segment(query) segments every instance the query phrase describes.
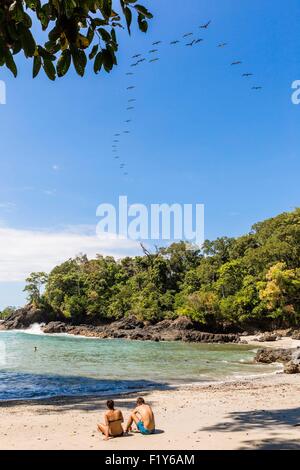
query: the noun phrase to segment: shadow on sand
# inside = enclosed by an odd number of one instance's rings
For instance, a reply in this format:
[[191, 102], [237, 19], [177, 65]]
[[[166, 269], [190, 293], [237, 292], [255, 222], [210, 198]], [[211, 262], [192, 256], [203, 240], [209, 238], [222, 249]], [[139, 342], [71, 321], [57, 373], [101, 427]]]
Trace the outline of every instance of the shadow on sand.
[[[14, 399], [13, 392], [7, 394], [9, 399], [0, 400], [0, 408], [12, 408], [17, 405], [24, 405], [27, 407], [36, 407], [36, 412], [45, 413], [45, 406], [49, 406], [52, 412], [58, 412], [71, 410], [92, 411], [102, 411], [106, 409], [106, 400], [113, 398], [116, 402], [116, 406], [120, 408], [134, 408], [137, 396], [141, 394], [145, 396], [155, 390], [162, 390], [175, 389], [167, 384], [142, 380], [138, 381], [126, 380], [102, 380], [84, 377], [79, 377], [69, 376], [65, 377], [46, 375], [36, 375], [28, 374], [27, 381], [34, 380], [41, 390], [43, 383], [49, 386], [49, 395], [51, 395], [51, 390], [54, 396], [29, 396], [24, 399]], [[63, 379], [63, 386], [60, 397], [58, 394], [59, 386]], [[84, 391], [78, 388], [84, 384]], [[47, 390], [43, 389], [44, 395], [48, 394]]]
[[300, 426], [300, 408], [295, 408], [291, 409], [263, 410], [237, 412], [229, 413], [226, 418], [226, 421], [221, 422], [213, 426], [204, 428], [198, 431], [211, 432], [226, 432], [230, 433], [237, 432], [244, 432], [248, 433], [254, 430], [258, 430], [268, 432], [269, 437], [262, 439], [245, 440], [240, 448], [241, 450], [254, 449], [270, 450], [274, 449], [289, 450], [293, 450], [300, 449], [300, 444], [299, 440], [286, 438], [280, 436], [280, 426], [286, 431], [291, 430], [296, 427]]

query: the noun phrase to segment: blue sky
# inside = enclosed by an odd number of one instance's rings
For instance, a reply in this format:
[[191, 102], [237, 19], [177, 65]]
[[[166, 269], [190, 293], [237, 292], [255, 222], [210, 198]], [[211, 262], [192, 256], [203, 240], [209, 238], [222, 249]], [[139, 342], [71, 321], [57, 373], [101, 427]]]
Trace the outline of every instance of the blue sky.
[[[7, 104], [0, 107], [1, 156], [0, 161], [0, 237], [4, 259], [0, 276], [0, 307], [9, 304], [20, 304], [23, 300], [21, 289], [26, 268], [50, 267], [55, 257], [53, 245], [59, 244], [59, 257], [72, 255], [66, 248], [84, 251], [87, 233], [97, 223], [96, 208], [102, 202], [117, 204], [118, 195], [127, 194], [130, 203], [204, 203], [206, 208], [205, 235], [211, 239], [221, 235], [236, 236], [248, 231], [253, 223], [299, 205], [299, 160], [297, 142], [300, 107], [291, 104], [291, 82], [300, 78], [298, 53], [300, 12], [297, 0], [290, 0], [288, 8], [281, 0], [187, 0], [182, 7], [181, 0], [143, 0], [155, 15], [146, 36], [134, 29], [132, 37], [120, 32], [119, 66], [109, 75], [102, 73], [96, 76], [89, 69], [82, 80], [72, 71], [67, 77], [51, 82], [41, 73], [37, 79], [31, 80], [31, 65], [18, 58], [19, 76], [15, 79], [1, 68], [0, 79], [7, 83]], [[112, 134], [124, 130], [128, 94], [126, 86], [135, 85], [134, 96], [137, 100], [130, 125], [131, 134], [122, 136], [119, 155], [126, 164], [129, 175], [125, 176], [111, 155]], [[133, 69], [136, 75], [128, 78], [130, 57], [136, 53], [147, 53], [155, 40], [163, 40], [159, 53], [160, 61]], [[188, 31], [205, 40], [193, 48], [185, 47], [182, 35]], [[130, 244], [121, 247], [103, 246], [103, 252], [121, 254], [134, 252], [134, 247]], [[213, 20], [207, 31], [199, 30], [198, 25]], [[255, 78], [241, 78], [242, 72], [254, 72]], [[234, 67], [229, 66], [233, 60], [242, 60], [244, 64]], [[171, 48], [169, 41], [180, 38], [181, 43]], [[263, 90], [256, 92], [250, 89], [254, 85], [263, 85]], [[219, 42], [229, 42], [223, 50], [216, 47]], [[72, 234], [70, 243], [65, 235], [66, 231]], [[85, 251], [92, 253], [95, 248], [93, 244]], [[74, 238], [74, 233], [80, 233], [81, 239]], [[50, 235], [52, 248], [46, 243]]]

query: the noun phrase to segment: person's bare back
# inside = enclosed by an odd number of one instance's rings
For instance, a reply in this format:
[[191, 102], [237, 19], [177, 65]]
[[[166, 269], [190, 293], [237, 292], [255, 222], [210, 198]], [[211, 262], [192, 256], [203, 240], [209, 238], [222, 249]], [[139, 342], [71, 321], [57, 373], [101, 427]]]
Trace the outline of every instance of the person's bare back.
[[154, 414], [151, 407], [147, 404], [143, 404], [136, 407], [135, 412], [143, 423], [144, 423], [145, 428], [146, 428], [151, 431], [156, 428], [155, 427], [155, 423]]
[[126, 432], [131, 431], [132, 424], [135, 423], [138, 429], [142, 434], [147, 435], [155, 433], [155, 421], [154, 414], [150, 405], [146, 404], [143, 398], [139, 397], [137, 400], [137, 405], [133, 412], [132, 412], [126, 427]]

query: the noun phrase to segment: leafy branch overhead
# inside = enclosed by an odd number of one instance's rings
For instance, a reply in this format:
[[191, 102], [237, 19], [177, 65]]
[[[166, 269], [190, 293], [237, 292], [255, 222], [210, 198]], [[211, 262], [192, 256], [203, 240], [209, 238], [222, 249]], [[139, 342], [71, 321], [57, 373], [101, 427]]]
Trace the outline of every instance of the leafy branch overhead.
[[[106, 72], [110, 72], [117, 63], [116, 54], [118, 47], [116, 29], [126, 27], [130, 35], [132, 22], [135, 14], [139, 29], [143, 32], [147, 32], [148, 22], [153, 16], [144, 6], [139, 4], [137, 0], [92, 0], [50, 0], [46, 3], [39, 0], [3, 0], [0, 4], [0, 65], [8, 68], [17, 77], [17, 68], [14, 58], [18, 53], [23, 53], [26, 58], [33, 58], [33, 77], [37, 76], [42, 67], [49, 79], [55, 80], [56, 76], [61, 77], [67, 73], [72, 62], [76, 71], [80, 76], [84, 75], [88, 60], [93, 61], [93, 67], [96, 74], [103, 68]], [[38, 43], [36, 35], [36, 23], [40, 25], [42, 30], [46, 32], [46, 41], [43, 45]], [[33, 28], [35, 32], [33, 36]]]

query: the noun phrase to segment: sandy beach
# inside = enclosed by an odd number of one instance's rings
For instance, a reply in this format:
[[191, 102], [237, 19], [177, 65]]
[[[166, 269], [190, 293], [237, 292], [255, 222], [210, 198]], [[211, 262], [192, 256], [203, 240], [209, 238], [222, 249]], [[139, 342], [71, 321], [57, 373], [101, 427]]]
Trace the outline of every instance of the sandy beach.
[[[191, 385], [143, 393], [144, 398], [153, 406], [156, 416], [157, 434], [147, 437], [135, 434], [105, 442], [96, 430], [96, 424], [102, 420], [106, 397], [59, 398], [40, 401], [14, 402], [2, 402], [0, 406], [0, 449], [84, 449], [97, 450], [180, 449], [300, 449], [300, 375], [287, 375], [280, 373], [258, 378], [205, 385]], [[137, 394], [116, 397], [116, 402], [126, 416], [133, 407]], [[286, 338], [276, 343], [276, 347], [296, 346], [300, 343]]]

